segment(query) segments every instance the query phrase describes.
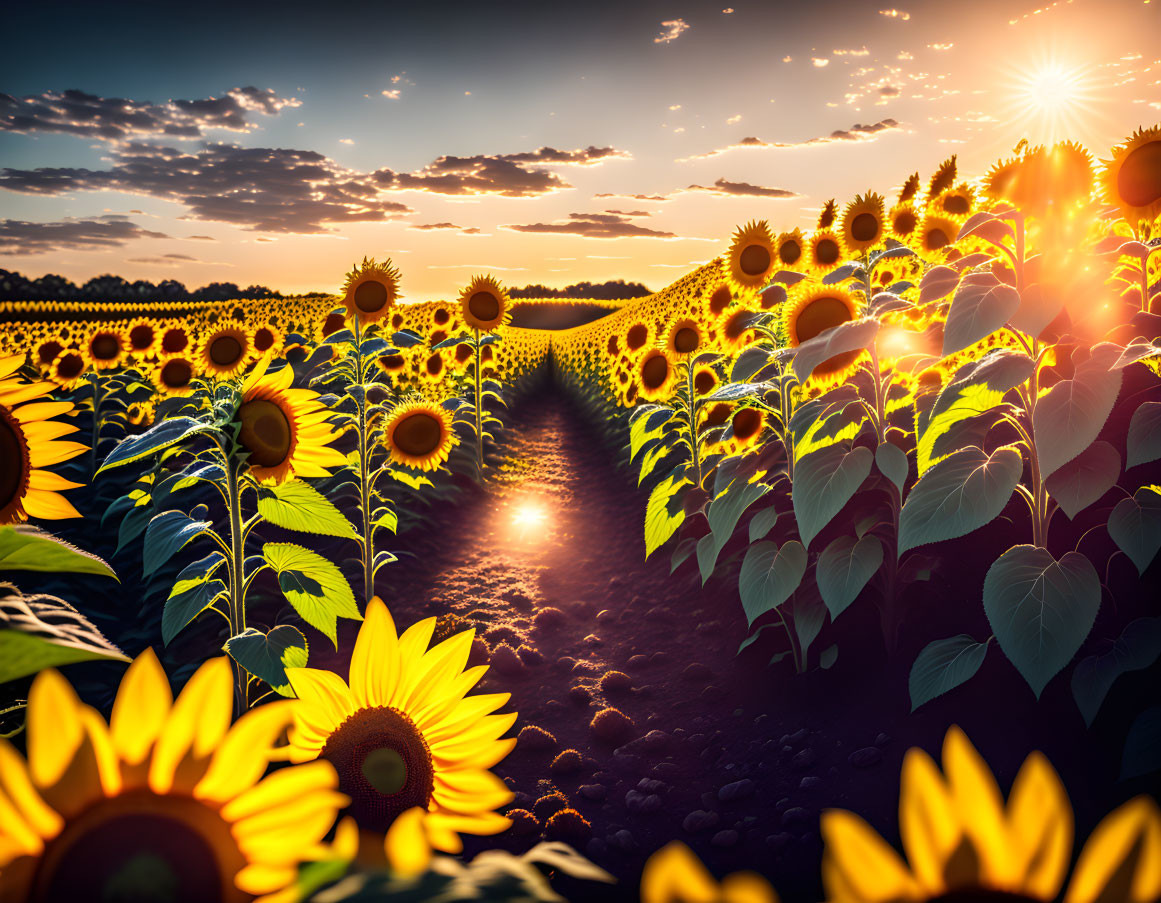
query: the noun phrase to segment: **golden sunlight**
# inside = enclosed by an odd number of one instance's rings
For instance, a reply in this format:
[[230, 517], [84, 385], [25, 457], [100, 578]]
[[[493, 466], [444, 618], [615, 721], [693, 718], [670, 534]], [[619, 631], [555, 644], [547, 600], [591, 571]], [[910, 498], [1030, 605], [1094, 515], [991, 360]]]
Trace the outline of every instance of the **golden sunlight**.
[[1095, 97], [1093, 71], [1085, 67], [1065, 62], [1052, 55], [1029, 67], [1023, 68], [1015, 79], [1015, 84], [1011, 94], [1012, 118], [1021, 123], [1028, 137], [1034, 142], [1050, 143], [1077, 134], [1094, 112]]

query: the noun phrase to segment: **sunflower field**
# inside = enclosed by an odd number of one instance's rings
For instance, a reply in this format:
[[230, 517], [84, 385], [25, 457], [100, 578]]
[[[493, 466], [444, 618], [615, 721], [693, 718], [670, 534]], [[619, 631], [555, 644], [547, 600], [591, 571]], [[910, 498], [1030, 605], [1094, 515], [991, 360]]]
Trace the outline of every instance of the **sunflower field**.
[[958, 171], [956, 157], [892, 190], [826, 202], [810, 231], [754, 220], [738, 227], [719, 255], [655, 294], [612, 302], [512, 298], [494, 276], [476, 275], [453, 300], [401, 304], [399, 268], [365, 256], [330, 296], [174, 303], [0, 302], [0, 901], [642, 900], [646, 903], [981, 900], [1148, 901], [1161, 899], [1161, 607], [1161, 126], [1135, 132], [1101, 159], [1075, 143], [1021, 147], [979, 178]]

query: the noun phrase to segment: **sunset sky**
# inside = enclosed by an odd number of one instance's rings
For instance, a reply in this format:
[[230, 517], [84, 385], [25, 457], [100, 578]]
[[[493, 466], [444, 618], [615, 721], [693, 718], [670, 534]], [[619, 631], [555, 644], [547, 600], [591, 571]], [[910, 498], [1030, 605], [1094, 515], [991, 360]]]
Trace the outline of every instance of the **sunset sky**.
[[490, 271], [508, 285], [625, 278], [657, 289], [725, 250], [735, 226], [762, 217], [776, 230], [812, 224], [821, 201], [871, 189], [890, 195], [913, 170], [927, 177], [944, 157], [958, 153], [961, 176], [978, 177], [1020, 140], [1078, 139], [1099, 157], [1135, 129], [1161, 121], [1161, 0], [1010, 0], [780, 3], [616, 2], [297, 4], [291, 3], [22, 4], [8, 7], [0, 87], [0, 266], [34, 277], [53, 271], [79, 282], [108, 271], [132, 279], [257, 283], [287, 291], [338, 290], [347, 269], [364, 256], [391, 257], [402, 271], [405, 300], [451, 297], [475, 272]]

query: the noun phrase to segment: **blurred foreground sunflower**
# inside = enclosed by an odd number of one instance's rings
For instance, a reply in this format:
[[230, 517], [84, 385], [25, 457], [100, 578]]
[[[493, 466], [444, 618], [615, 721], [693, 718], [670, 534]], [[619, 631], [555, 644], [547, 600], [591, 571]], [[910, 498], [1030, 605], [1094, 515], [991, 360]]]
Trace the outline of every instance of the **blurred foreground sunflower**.
[[459, 299], [463, 318], [467, 325], [482, 332], [493, 332], [510, 321], [509, 298], [502, 286], [492, 276], [477, 276], [461, 291]]
[[[1014, 782], [1006, 807], [993, 775], [961, 729], [950, 727], [943, 743], [943, 775], [927, 753], [915, 747], [907, 752], [903, 764], [899, 812], [900, 827], [907, 863], [862, 818], [843, 810], [828, 810], [822, 814], [821, 831], [824, 840], [823, 881], [828, 901], [847, 903], [877, 903], [942, 900], [1005, 900], [1049, 901], [1060, 895], [1072, 857], [1074, 824], [1069, 798], [1055, 770], [1041, 753], [1033, 752], [1025, 761]], [[1151, 797], [1138, 796], [1111, 813], [1096, 827], [1080, 854], [1064, 899], [1065, 903], [1144, 903], [1161, 898], [1161, 811]]]
[[390, 314], [399, 296], [400, 273], [389, 259], [380, 264], [374, 260], [364, 257], [361, 265], [354, 267], [347, 277], [343, 288], [346, 319], [357, 318], [360, 324], [365, 325], [381, 320]]
[[239, 424], [238, 443], [249, 455], [248, 462], [251, 475], [257, 480], [281, 483], [294, 477], [329, 477], [328, 467], [342, 466], [347, 461], [343, 454], [329, 445], [338, 437], [327, 422], [330, 412], [319, 401], [319, 394], [311, 390], [291, 388], [294, 372], [289, 365], [270, 373], [264, 363], [251, 374], [242, 386], [242, 400], [234, 417]]
[[87, 450], [87, 446], [71, 441], [54, 441], [77, 430], [76, 426], [51, 419], [74, 410], [71, 402], [45, 399], [56, 386], [50, 381], [28, 382], [14, 375], [24, 362], [24, 354], [0, 358], [0, 524], [21, 523], [30, 516], [43, 519], [59, 519], [81, 516], [59, 492], [81, 486], [44, 468], [73, 458]]
[[296, 696], [289, 752], [291, 762], [303, 762], [317, 758], [330, 762], [339, 774], [339, 787], [351, 800], [349, 811], [363, 830], [384, 834], [400, 815], [414, 808], [423, 809], [422, 826], [432, 846], [449, 854], [462, 851], [459, 833], [490, 835], [504, 831], [511, 822], [493, 810], [510, 802], [514, 796], [505, 784], [488, 770], [502, 760], [515, 745], [515, 739], [498, 739], [515, 723], [516, 713], [491, 714], [508, 702], [510, 694], [465, 695], [487, 671], [487, 665], [465, 669], [475, 632], [468, 629], [428, 649], [437, 622], [434, 617], [416, 623], [400, 636], [385, 605], [377, 596], [369, 602], [351, 659], [348, 683], [332, 672], [308, 668], [286, 670]]
[[640, 892], [641, 903], [737, 903], [778, 903], [779, 897], [769, 883], [755, 872], [736, 872], [728, 875], [718, 884], [693, 851], [679, 841], [674, 841], [649, 856], [642, 873]]
[[1142, 220], [1151, 221], [1161, 213], [1161, 124], [1147, 129], [1139, 129], [1122, 144], [1112, 149], [1112, 159], [1105, 161], [1101, 181], [1105, 199], [1108, 203], [1119, 207], [1127, 221], [1134, 226]]
[[775, 257], [774, 240], [770, 232], [767, 222], [763, 220], [756, 222], [752, 221], [737, 229], [733, 237], [728, 256], [729, 275], [734, 286], [741, 290], [760, 287], [765, 284], [774, 267]]
[[276, 741], [291, 721], [291, 702], [274, 702], [247, 713], [231, 727], [232, 675], [227, 658], [214, 658], [197, 670], [175, 702], [166, 676], [151, 649], [136, 658], [122, 679], [109, 725], [95, 710], [81, 703], [69, 683], [55, 670], [41, 671], [31, 687], [28, 706], [28, 762], [0, 738], [0, 902], [101, 900], [168, 900], [235, 903], [283, 890], [295, 882], [299, 862], [325, 855], [320, 843], [348, 798], [336, 791], [336, 771], [325, 761], [287, 768], [263, 779]]
[[456, 442], [456, 436], [452, 427], [452, 415], [440, 405], [422, 400], [414, 400], [399, 404], [388, 413], [384, 426], [384, 442], [392, 461], [398, 465], [426, 471], [435, 471], [446, 462]]
[[1091, 157], [1086, 149], [1072, 142], [1062, 142], [1050, 147], [1038, 146], [1024, 151], [1020, 156], [996, 163], [984, 178], [984, 193], [991, 198], [1010, 202], [1029, 215], [1042, 218], [1090, 198], [1093, 185], [1093, 175]]

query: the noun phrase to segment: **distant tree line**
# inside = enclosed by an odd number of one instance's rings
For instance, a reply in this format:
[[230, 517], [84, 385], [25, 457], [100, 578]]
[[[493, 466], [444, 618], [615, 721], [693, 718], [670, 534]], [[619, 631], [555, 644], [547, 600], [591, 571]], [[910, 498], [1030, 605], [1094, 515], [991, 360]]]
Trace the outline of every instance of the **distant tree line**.
[[598, 284], [586, 281], [573, 284], [561, 289], [555, 289], [539, 284], [533, 284], [518, 288], [508, 289], [508, 295], [512, 298], [564, 298], [606, 300], [612, 300], [639, 297], [652, 294], [651, 290], [639, 282], [627, 283], [622, 278]]
[[[130, 282], [120, 277], [108, 274], [92, 278], [79, 287], [67, 278], [54, 274], [47, 274], [36, 279], [30, 279], [17, 272], [0, 269], [0, 301], [80, 301], [114, 303], [136, 303], [150, 301], [216, 301], [236, 299], [284, 298], [282, 293], [256, 284], [245, 288], [229, 282], [215, 282], [194, 290], [175, 280], [165, 280], [157, 284], [144, 280]], [[313, 292], [307, 296], [321, 296], [327, 293]]]

